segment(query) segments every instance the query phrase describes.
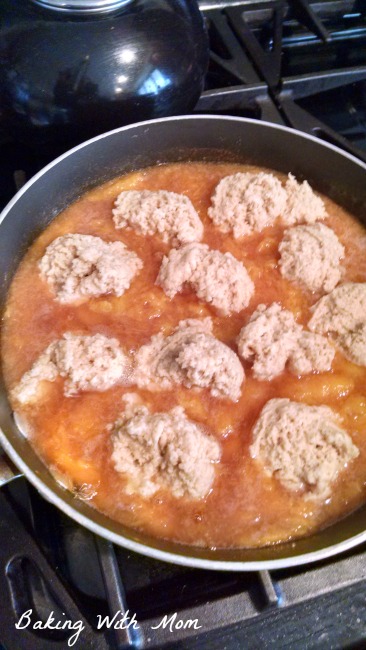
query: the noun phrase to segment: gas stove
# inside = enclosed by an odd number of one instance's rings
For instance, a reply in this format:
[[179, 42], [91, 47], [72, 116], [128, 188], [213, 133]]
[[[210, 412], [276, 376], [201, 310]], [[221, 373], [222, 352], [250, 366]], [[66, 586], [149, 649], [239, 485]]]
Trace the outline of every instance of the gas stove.
[[[287, 570], [244, 573], [216, 572], [179, 567], [134, 554], [95, 537], [48, 503], [21, 477], [0, 491], [0, 650], [31, 650], [74, 647], [83, 649], [126, 648], [241, 650], [256, 648], [366, 648], [366, 544], [329, 561]], [[206, 22], [210, 40], [210, 62], [203, 92], [193, 112], [236, 115], [269, 121], [299, 129], [333, 143], [366, 161], [366, 4], [360, 0], [329, 0], [317, 1], [204, 0], [199, 4]], [[12, 141], [10, 134], [0, 134], [0, 203], [2, 208], [22, 183], [50, 160], [50, 154]], [[32, 609], [32, 616], [20, 617]], [[41, 623], [33, 630], [34, 620]]]
[[[286, 570], [243, 573], [218, 572], [178, 567], [135, 554], [104, 541], [78, 525], [44, 500], [24, 479], [19, 478], [0, 492], [0, 579], [1, 591], [0, 626], [0, 647], [9, 650], [35, 650], [66, 649], [73, 640], [75, 648], [132, 650], [136, 648], [156, 650], [205, 649], [247, 650], [254, 648], [366, 648], [366, 544], [335, 560]], [[50, 626], [65, 624], [65, 629], [32, 629], [33, 621], [41, 621], [45, 627], [51, 614], [54, 621]]]

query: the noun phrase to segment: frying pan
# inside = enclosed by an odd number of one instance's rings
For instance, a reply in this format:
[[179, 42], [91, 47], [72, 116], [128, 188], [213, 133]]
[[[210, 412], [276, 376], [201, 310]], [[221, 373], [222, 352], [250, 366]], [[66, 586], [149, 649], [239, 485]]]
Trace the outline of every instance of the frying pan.
[[[26, 249], [37, 235], [56, 215], [88, 189], [124, 173], [153, 164], [192, 160], [244, 162], [272, 168], [285, 173], [292, 172], [299, 179], [306, 178], [314, 188], [326, 194], [344, 206], [366, 223], [366, 165], [350, 155], [312, 137], [284, 127], [242, 118], [199, 115], [158, 119], [121, 128], [99, 136], [64, 154], [40, 172], [25, 185], [4, 210], [0, 222], [0, 252], [1, 302], [3, 306], [13, 273]], [[0, 442], [8, 457], [45, 498], [83, 526], [114, 543], [157, 559], [193, 567], [236, 571], [274, 569], [298, 565], [330, 557], [366, 541], [366, 505], [339, 522], [309, 537], [260, 549], [201, 549], [155, 539], [116, 523], [79, 500], [55, 481], [15, 424], [1, 377], [0, 398]]]

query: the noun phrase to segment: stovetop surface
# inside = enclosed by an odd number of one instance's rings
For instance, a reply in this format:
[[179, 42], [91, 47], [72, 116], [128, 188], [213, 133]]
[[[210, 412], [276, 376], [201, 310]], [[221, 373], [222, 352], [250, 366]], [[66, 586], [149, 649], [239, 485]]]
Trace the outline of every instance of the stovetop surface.
[[[331, 648], [366, 647], [366, 544], [333, 560], [306, 566], [271, 572], [218, 572], [187, 568], [160, 562], [111, 545], [75, 523], [47, 502], [23, 479], [17, 479], [0, 493], [0, 585], [2, 594], [9, 594], [0, 611], [0, 647], [21, 649], [66, 648], [72, 630], [32, 630], [28, 627], [14, 631], [14, 622], [19, 622], [22, 613], [32, 610], [32, 621], [46, 621], [52, 610], [55, 621], [82, 621], [83, 627], [75, 647], [101, 649], [108, 648], [145, 648], [171, 650], [186, 648], [242, 650], [256, 648]], [[105, 623], [98, 631], [98, 624], [108, 616], [116, 622], [123, 617], [122, 611], [138, 621], [138, 630], [107, 628]]]
[[[0, 650], [67, 648], [71, 630], [14, 630], [14, 619], [29, 608], [41, 620], [46, 620], [50, 609], [62, 620], [82, 621], [85, 628], [75, 644], [77, 648], [141, 648], [233, 650], [259, 648], [366, 648], [366, 545], [320, 564], [273, 572], [248, 573], [216, 572], [190, 569], [162, 563], [112, 546], [83, 529], [42, 499], [24, 479], [18, 479], [0, 493], [0, 547], [1, 569]], [[199, 4], [204, 14], [210, 39], [210, 63], [203, 92], [195, 109], [196, 113], [218, 113], [264, 119], [312, 133], [366, 160], [366, 4], [360, 0], [325, 0], [317, 2], [270, 0], [204, 0]], [[59, 153], [32, 149], [25, 143], [15, 143], [9, 133], [0, 134], [0, 207], [4, 206], [20, 185]], [[127, 611], [139, 621], [139, 629], [97, 629], [98, 618]], [[169, 619], [165, 628], [160, 625], [165, 616]]]

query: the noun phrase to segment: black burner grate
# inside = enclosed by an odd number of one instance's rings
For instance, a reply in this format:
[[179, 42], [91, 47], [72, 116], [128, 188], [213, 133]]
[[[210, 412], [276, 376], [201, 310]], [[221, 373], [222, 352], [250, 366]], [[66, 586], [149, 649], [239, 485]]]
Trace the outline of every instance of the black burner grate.
[[197, 106], [198, 112], [224, 112], [237, 115], [239, 110], [243, 115], [287, 125], [321, 138], [366, 161], [366, 124], [365, 120], [366, 74], [366, 5], [359, 2], [335, 2], [331, 0], [313, 3], [302, 0], [270, 0], [266, 2], [221, 3], [220, 7], [206, 10], [211, 47], [210, 63], [206, 86]]

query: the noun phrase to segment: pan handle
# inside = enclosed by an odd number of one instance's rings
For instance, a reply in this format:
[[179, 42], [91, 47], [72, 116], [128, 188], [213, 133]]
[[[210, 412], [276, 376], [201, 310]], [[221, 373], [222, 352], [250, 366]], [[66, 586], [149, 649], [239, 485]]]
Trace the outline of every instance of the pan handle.
[[8, 483], [14, 479], [20, 477], [22, 474], [16, 467], [7, 457], [0, 446], [0, 487]]

